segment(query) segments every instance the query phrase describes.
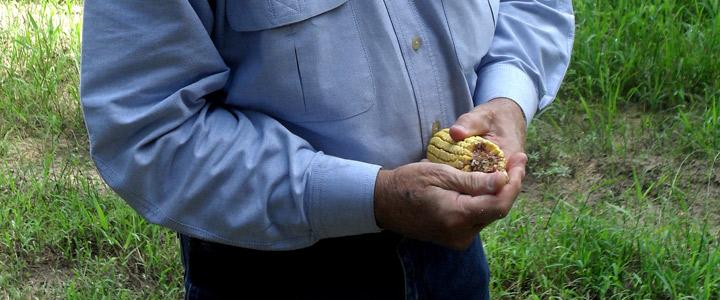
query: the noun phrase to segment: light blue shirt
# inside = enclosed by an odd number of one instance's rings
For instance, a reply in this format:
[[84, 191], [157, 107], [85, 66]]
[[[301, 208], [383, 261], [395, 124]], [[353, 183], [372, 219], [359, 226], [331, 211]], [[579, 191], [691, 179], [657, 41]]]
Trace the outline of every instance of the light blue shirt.
[[100, 173], [109, 186], [150, 222], [161, 224], [182, 233], [211, 241], [257, 249], [287, 250], [307, 247], [320, 239], [377, 232], [373, 208], [373, 191], [379, 168], [392, 168], [422, 159], [434, 120], [444, 127], [452, 125], [458, 116], [496, 97], [509, 97], [520, 105], [529, 123], [535, 113], [553, 100], [568, 66], [574, 31], [574, 20], [570, 0], [514, 1], [484, 0], [273, 0], [217, 1], [214, 11], [206, 0], [120, 1], [86, 0], [82, 50], [81, 97], [93, 158]]

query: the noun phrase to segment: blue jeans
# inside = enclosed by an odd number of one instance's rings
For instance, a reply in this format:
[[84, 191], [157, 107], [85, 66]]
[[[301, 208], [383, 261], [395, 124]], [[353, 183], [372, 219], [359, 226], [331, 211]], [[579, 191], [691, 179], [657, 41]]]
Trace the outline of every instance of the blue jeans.
[[489, 299], [489, 271], [482, 245], [478, 237], [467, 251], [455, 251], [429, 243], [404, 238], [389, 232], [322, 240], [311, 247], [292, 251], [261, 251], [218, 244], [180, 235], [185, 278], [186, 299], [288, 298], [293, 299]]

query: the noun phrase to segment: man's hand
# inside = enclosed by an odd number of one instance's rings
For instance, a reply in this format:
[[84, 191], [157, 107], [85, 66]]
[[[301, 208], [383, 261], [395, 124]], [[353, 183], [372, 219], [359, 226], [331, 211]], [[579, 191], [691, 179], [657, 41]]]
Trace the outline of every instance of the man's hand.
[[480, 230], [494, 221], [503, 218], [509, 211], [520, 190], [521, 183], [525, 173], [524, 169], [527, 158], [523, 153], [508, 157], [509, 183], [500, 173], [463, 172], [446, 165], [424, 162], [409, 164], [393, 170], [381, 170], [376, 181], [375, 194], [375, 216], [379, 227], [400, 233], [412, 238], [429, 241], [459, 250], [466, 249], [472, 242]]
[[481, 104], [471, 111], [460, 116], [455, 123], [450, 129], [450, 134], [454, 140], [459, 141], [471, 136], [478, 135], [482, 136], [496, 143], [502, 149], [507, 158], [516, 153], [524, 152], [524, 148], [526, 131], [526, 124], [523, 113], [519, 106], [512, 100], [505, 98], [496, 98], [484, 104]]

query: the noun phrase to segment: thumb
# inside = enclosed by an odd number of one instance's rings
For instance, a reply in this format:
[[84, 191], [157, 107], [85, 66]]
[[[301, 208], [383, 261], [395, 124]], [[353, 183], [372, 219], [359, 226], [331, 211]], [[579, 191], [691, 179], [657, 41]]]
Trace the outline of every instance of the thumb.
[[454, 173], [452, 179], [447, 181], [448, 185], [447, 187], [459, 193], [474, 196], [490, 194], [494, 194], [502, 188], [507, 182], [507, 178], [498, 172], [491, 173], [475, 172], [467, 172], [459, 171]]
[[450, 134], [454, 141], [459, 141], [471, 136], [484, 135], [490, 131], [495, 118], [494, 112], [489, 110], [474, 110], [460, 116], [450, 128]]

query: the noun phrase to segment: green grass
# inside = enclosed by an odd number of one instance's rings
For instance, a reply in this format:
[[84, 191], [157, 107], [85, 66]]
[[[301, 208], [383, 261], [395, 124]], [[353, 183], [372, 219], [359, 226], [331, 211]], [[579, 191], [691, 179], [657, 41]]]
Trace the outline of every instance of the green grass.
[[[720, 39], [720, 0], [620, 1], [575, 1], [577, 32], [572, 64], [557, 101], [537, 118], [530, 129], [527, 150], [530, 160], [524, 191], [510, 215], [482, 232], [492, 269], [492, 293], [501, 298], [667, 298], [720, 299]], [[0, 228], [0, 298], [179, 298], [182, 294], [182, 272], [175, 233], [146, 223], [99, 179], [87, 154], [87, 138], [78, 103], [78, 71], [81, 12], [76, 1], [0, 1]]]
[[[720, 199], [720, 169], [716, 157], [709, 160], [699, 146], [692, 152], [684, 153], [668, 146], [693, 148], [667, 132], [654, 131], [659, 125], [647, 121], [652, 119], [672, 122], [672, 117], [658, 113], [622, 113], [616, 124], [628, 124], [621, 139], [612, 140], [608, 151], [595, 148], [599, 135], [590, 123], [556, 129], [551, 125], [561, 119], [574, 124], [585, 116], [563, 114], [556, 110], [548, 112], [531, 130], [533, 143], [528, 150], [531, 161], [529, 185], [510, 215], [482, 234], [490, 257], [495, 295], [519, 298], [545, 298], [557, 296], [564, 298], [682, 298], [717, 299], [720, 295], [720, 223], [718, 203]], [[682, 122], [678, 119], [671, 127], [676, 132], [684, 132]]]
[[2, 10], [0, 37], [2, 55], [0, 69], [0, 203], [0, 298], [22, 298], [29, 296], [44, 298], [178, 298], [182, 293], [182, 269], [179, 258], [177, 238], [174, 233], [146, 223], [131, 209], [109, 191], [96, 174], [87, 154], [87, 139], [78, 100], [79, 51], [81, 11], [73, 0], [61, 5], [49, 1], [38, 5], [30, 3], [0, 2]]

